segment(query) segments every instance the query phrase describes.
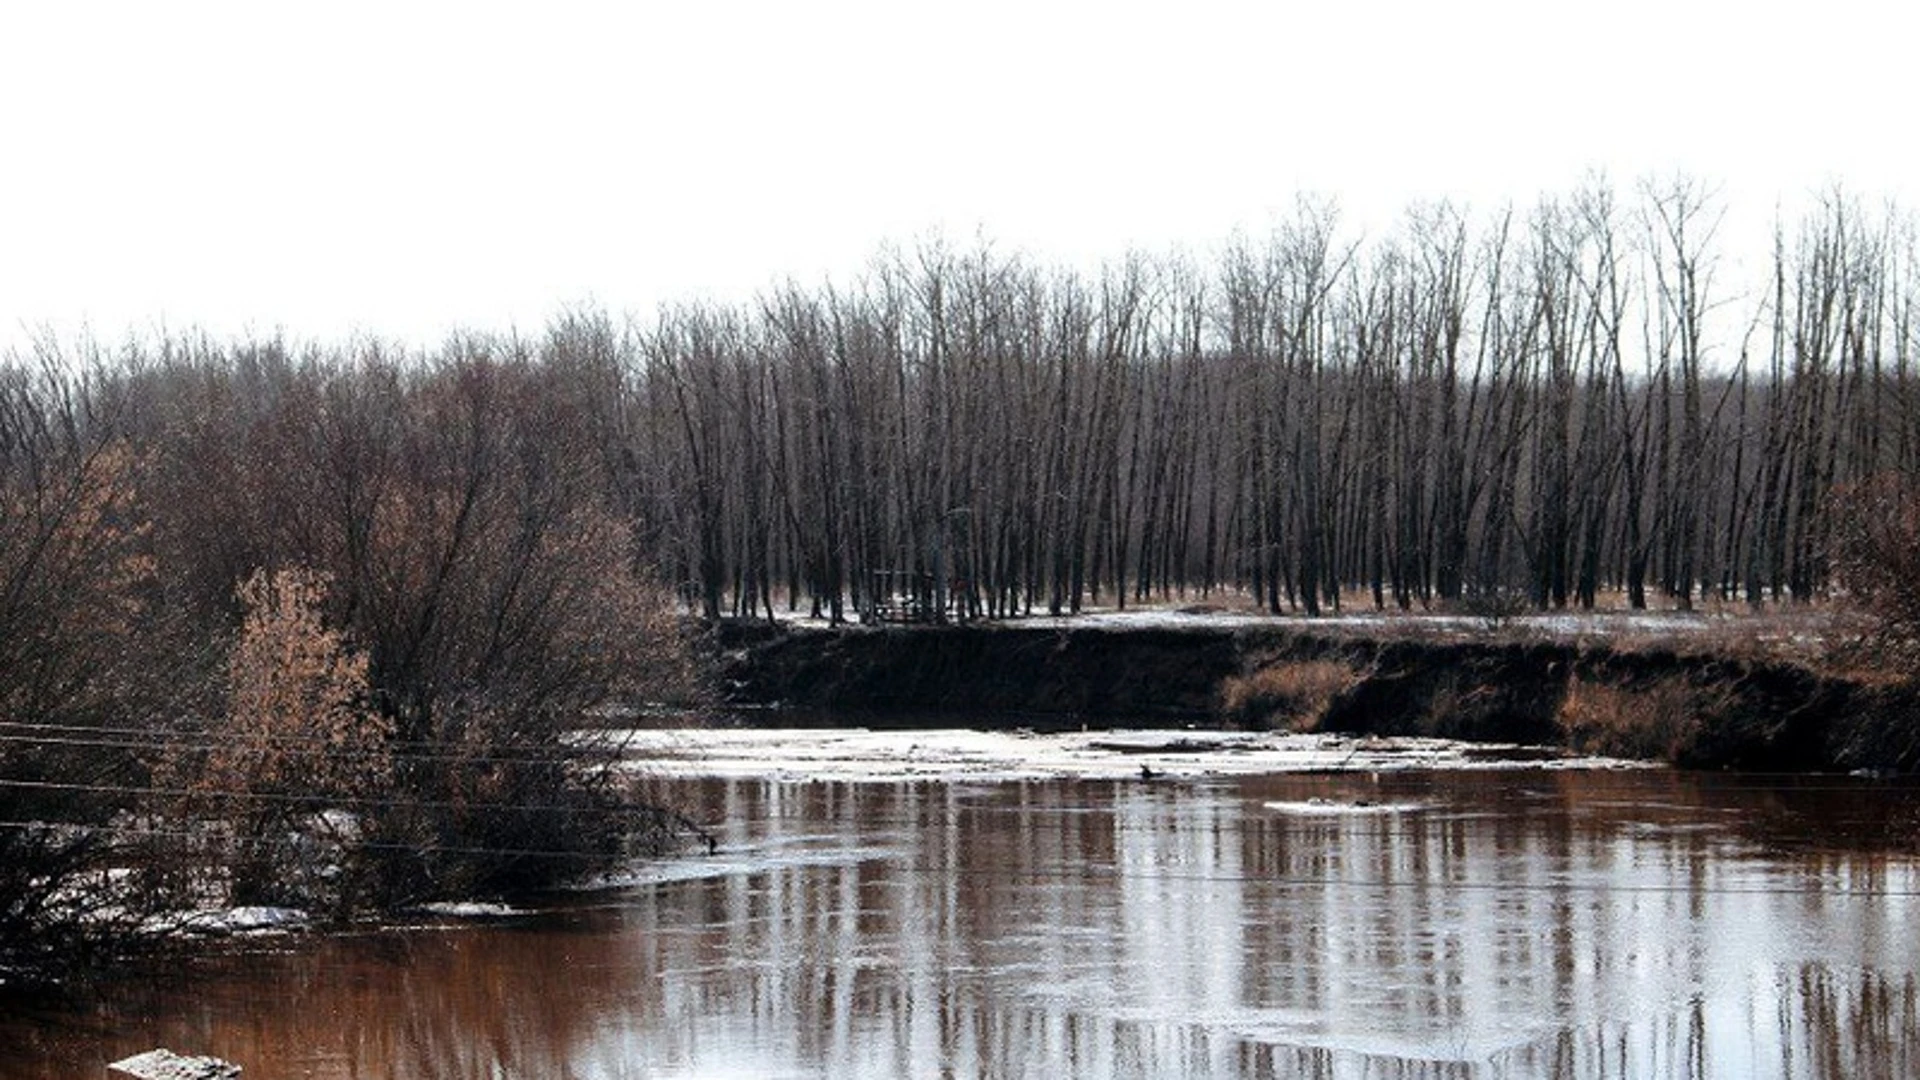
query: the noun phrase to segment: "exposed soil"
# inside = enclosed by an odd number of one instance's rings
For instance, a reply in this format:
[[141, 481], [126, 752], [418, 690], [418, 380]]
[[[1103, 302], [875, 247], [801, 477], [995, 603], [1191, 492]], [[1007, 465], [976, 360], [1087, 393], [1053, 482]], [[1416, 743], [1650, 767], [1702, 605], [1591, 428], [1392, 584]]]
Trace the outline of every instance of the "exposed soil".
[[[1668, 760], [1687, 766], [1791, 771], [1837, 769], [1911, 771], [1920, 766], [1920, 695], [1910, 688], [1831, 676], [1786, 662], [1615, 647], [1590, 640], [1411, 639], [1247, 625], [1118, 628], [1008, 625], [834, 629], [723, 622], [705, 636], [726, 704], [786, 726], [820, 713], [894, 727], [949, 724], [959, 715], [972, 725], [1043, 728], [1140, 725], [1312, 729], [1341, 733], [1432, 736]], [[1263, 675], [1271, 685], [1284, 685], [1289, 665], [1325, 665], [1344, 664], [1354, 677], [1304, 714], [1296, 702], [1241, 693], [1227, 709], [1229, 684]]]

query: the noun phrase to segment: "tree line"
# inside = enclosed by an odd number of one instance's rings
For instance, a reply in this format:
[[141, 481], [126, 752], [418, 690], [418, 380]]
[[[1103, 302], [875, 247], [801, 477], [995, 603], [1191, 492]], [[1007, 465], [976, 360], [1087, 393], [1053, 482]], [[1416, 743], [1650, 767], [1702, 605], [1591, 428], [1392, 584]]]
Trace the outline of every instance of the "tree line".
[[1632, 606], [1812, 600], [1830, 587], [1831, 494], [1881, 473], [1912, 474], [1920, 444], [1914, 400], [1916, 237], [1911, 219], [1832, 194], [1802, 220], [1778, 227], [1764, 280], [1731, 281], [1720, 251], [1722, 211], [1709, 190], [1680, 180], [1622, 198], [1603, 184], [1481, 219], [1444, 205], [1418, 208], [1398, 231], [1366, 242], [1342, 239], [1334, 210], [1309, 202], [1263, 237], [1237, 237], [1209, 259], [1132, 255], [1083, 275], [981, 247], [959, 250], [937, 243], [885, 255], [852, 287], [781, 287], [744, 309], [690, 304], [623, 327], [588, 312], [558, 322], [545, 348], [608, 365], [607, 421], [624, 461], [621, 497], [668, 576], [705, 615], [766, 615], [798, 606], [838, 620], [888, 571], [918, 574], [962, 612], [999, 617], [1227, 593], [1309, 616], [1350, 604], [1418, 611], [1495, 596], [1544, 608], [1591, 607], [1616, 594]]

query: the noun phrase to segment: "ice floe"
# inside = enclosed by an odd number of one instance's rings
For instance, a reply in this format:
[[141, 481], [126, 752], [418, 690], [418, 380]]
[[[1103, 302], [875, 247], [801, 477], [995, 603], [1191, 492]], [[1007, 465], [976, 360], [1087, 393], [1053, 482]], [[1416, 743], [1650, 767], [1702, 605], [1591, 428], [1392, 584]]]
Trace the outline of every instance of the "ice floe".
[[1608, 758], [1543, 756], [1539, 748], [1425, 738], [1182, 730], [1148, 730], [1035, 733], [1029, 731], [818, 729], [694, 729], [633, 731], [628, 747], [627, 767], [657, 776], [891, 782], [916, 780], [987, 781], [1032, 779], [1163, 780], [1329, 771], [1379, 772], [1418, 769], [1590, 768], [1625, 767], [1628, 763]]

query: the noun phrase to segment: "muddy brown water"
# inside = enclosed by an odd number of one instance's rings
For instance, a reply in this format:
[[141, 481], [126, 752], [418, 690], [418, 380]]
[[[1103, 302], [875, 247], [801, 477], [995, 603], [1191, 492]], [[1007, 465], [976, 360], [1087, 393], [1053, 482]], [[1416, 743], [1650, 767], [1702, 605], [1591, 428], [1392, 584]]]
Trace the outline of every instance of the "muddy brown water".
[[1176, 782], [868, 783], [684, 782], [679, 793], [707, 819], [724, 822], [722, 853], [644, 871], [617, 888], [562, 897], [523, 915], [357, 935], [257, 938], [161, 975], [110, 982], [81, 1006], [11, 1001], [0, 1014], [0, 1078], [102, 1077], [106, 1061], [154, 1046], [229, 1057], [257, 1078], [992, 1077], [1894, 1077], [1920, 1074], [1920, 788], [1853, 779], [1702, 776], [1660, 771], [1472, 771]]

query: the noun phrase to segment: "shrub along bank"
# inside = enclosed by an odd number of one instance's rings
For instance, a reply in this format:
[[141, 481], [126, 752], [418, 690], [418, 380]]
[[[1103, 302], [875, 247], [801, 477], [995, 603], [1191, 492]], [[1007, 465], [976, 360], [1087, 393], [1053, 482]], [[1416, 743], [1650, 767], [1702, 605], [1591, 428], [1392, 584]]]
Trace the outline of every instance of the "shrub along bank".
[[671, 589], [652, 572], [610, 462], [590, 439], [606, 374], [510, 343], [469, 340], [430, 358], [194, 346], [122, 362], [52, 355], [31, 366], [0, 357], [0, 984], [34, 979], [125, 947], [130, 932], [190, 910], [233, 905], [291, 907], [342, 919], [438, 900], [503, 895], [574, 879], [666, 838], [677, 819], [602, 767], [619, 749], [579, 735], [584, 722], [635, 703], [697, 699]]

